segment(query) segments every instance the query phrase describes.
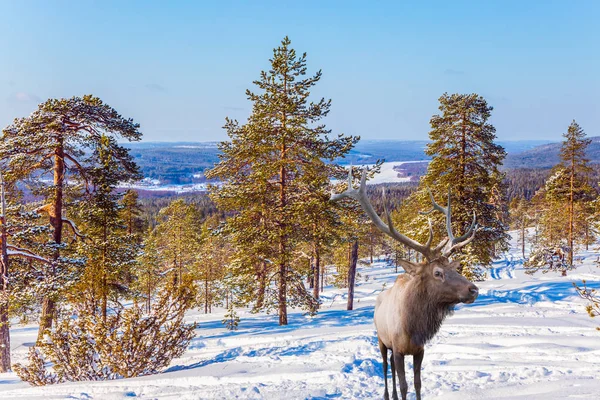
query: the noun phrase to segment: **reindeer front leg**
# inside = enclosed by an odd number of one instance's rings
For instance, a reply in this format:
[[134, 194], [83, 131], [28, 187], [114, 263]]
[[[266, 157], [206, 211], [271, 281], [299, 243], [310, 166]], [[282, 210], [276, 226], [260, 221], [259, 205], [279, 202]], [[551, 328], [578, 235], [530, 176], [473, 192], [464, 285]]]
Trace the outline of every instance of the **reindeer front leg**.
[[390, 356], [390, 360], [392, 375], [393, 391], [392, 396], [393, 400], [398, 400], [397, 390], [396, 383], [396, 371], [394, 361], [393, 351]]
[[397, 372], [400, 388], [402, 400], [407, 400], [407, 391], [408, 387], [405, 375], [405, 368], [404, 355], [393, 351], [394, 362]]
[[[387, 356], [387, 348], [379, 338], [378, 337], [379, 342], [379, 346], [381, 353], [383, 361], [382, 362], [384, 378], [385, 385], [384, 400], [389, 400], [389, 396], [387, 380], [388, 367]], [[393, 359], [392, 361], [392, 379], [393, 377], [394, 370], [393, 365]], [[395, 386], [394, 388], [394, 393], [395, 391]]]
[[416, 396], [417, 400], [421, 400], [421, 367], [424, 355], [424, 349], [420, 349], [422, 350], [413, 356], [414, 381], [415, 392], [416, 390]]

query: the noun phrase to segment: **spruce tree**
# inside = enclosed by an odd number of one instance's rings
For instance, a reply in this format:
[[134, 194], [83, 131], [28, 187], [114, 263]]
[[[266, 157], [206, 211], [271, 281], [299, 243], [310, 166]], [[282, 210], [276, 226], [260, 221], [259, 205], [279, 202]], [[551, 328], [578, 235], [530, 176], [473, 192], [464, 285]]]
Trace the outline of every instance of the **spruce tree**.
[[[263, 308], [267, 308], [272, 301], [276, 304], [280, 325], [287, 325], [287, 303], [314, 308], [314, 299], [304, 288], [301, 278], [295, 269], [295, 251], [305, 238], [304, 228], [305, 204], [315, 196], [322, 196], [324, 202], [328, 197], [326, 191], [329, 179], [337, 169], [329, 163], [350, 151], [357, 138], [338, 135], [334, 140], [328, 137], [330, 131], [319, 121], [328, 114], [331, 102], [324, 99], [309, 103], [310, 90], [321, 80], [321, 71], [307, 77], [306, 54], [298, 56], [287, 36], [273, 52], [269, 70], [261, 72], [259, 80], [254, 82], [260, 92], [246, 91], [247, 97], [253, 104], [252, 114], [244, 126], [228, 118], [225, 127], [231, 140], [220, 144], [221, 160], [206, 176], [211, 179], [219, 179], [224, 183], [222, 187], [213, 189], [211, 197], [221, 209], [235, 213], [227, 221], [227, 229], [231, 234], [234, 247], [234, 266], [247, 285], [253, 287], [258, 271], [263, 278]], [[276, 283], [277, 289], [274, 298], [269, 292], [270, 283]], [[258, 295], [259, 285], [254, 292]]]
[[[73, 231], [78, 232], [75, 226], [64, 215], [64, 196], [68, 189], [67, 177], [75, 182], [79, 181], [88, 190], [91, 183], [85, 156], [85, 150], [95, 150], [103, 135], [130, 140], [140, 140], [139, 126], [130, 119], [123, 118], [118, 112], [92, 95], [67, 99], [52, 99], [43, 103], [28, 117], [17, 119], [10, 125], [4, 129], [0, 146], [0, 160], [5, 160], [7, 170], [6, 179], [11, 182], [34, 178], [39, 184], [49, 170], [53, 173], [52, 183], [44, 193], [48, 203], [40, 208], [48, 217], [52, 232], [51, 238], [53, 250], [49, 256], [53, 266], [48, 270], [50, 280], [57, 276], [68, 260], [60, 255], [67, 246], [63, 239], [64, 226], [68, 224]], [[51, 327], [60, 293], [51, 286], [43, 301], [39, 339], [45, 330]], [[131, 158], [127, 157], [128, 151], [114, 141], [108, 149], [125, 170], [135, 171], [136, 167]]]
[[[462, 249], [455, 257], [462, 260], [464, 273], [471, 278], [481, 278], [481, 272], [470, 267], [476, 264], [487, 266], [503, 251], [508, 250], [508, 240], [505, 207], [501, 200], [505, 197], [504, 175], [499, 169], [506, 155], [504, 149], [494, 142], [496, 138], [494, 126], [489, 123], [493, 107], [489, 106], [484, 98], [476, 94], [444, 94], [439, 99], [441, 113], [432, 117], [430, 123], [432, 128], [429, 134], [431, 141], [426, 148], [425, 153], [432, 158], [426, 174], [421, 178], [419, 189], [412, 197], [416, 197], [422, 211], [426, 211], [430, 208], [429, 189], [437, 200], [445, 198], [450, 194], [452, 205], [453, 228], [455, 232], [463, 232], [470, 225], [475, 212], [479, 228], [471, 245]], [[426, 219], [418, 217], [421, 235], [426, 235], [427, 227]], [[431, 215], [438, 230], [444, 226], [441, 215]]]

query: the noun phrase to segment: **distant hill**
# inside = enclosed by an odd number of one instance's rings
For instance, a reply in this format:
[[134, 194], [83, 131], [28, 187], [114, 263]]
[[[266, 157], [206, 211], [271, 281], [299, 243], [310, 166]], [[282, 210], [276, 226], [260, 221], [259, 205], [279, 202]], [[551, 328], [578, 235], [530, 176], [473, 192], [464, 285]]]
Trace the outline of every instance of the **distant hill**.
[[[219, 161], [217, 142], [142, 142], [140, 143], [127, 143], [123, 145], [128, 147], [135, 160], [140, 166], [145, 177], [154, 180], [158, 180], [162, 184], [173, 184], [177, 185], [201, 183], [205, 181], [203, 172]], [[428, 141], [361, 140], [346, 158], [337, 160], [340, 164], [371, 164], [380, 159], [390, 162], [399, 161], [417, 161], [430, 159], [423, 153]], [[537, 167], [536, 162], [538, 149], [548, 146], [559, 146], [559, 144], [550, 144], [546, 141], [531, 141], [504, 141], [499, 142], [508, 152], [510, 160], [517, 160], [522, 155], [526, 155], [523, 162], [510, 162], [516, 165], [525, 165]]]
[[[521, 152], [512, 153], [510, 151], [504, 163], [504, 168], [551, 168], [560, 161], [560, 153], [561, 143], [548, 143], [525, 150]], [[600, 137], [591, 137], [592, 141], [588, 148], [586, 153], [589, 160], [593, 163], [600, 163]]]

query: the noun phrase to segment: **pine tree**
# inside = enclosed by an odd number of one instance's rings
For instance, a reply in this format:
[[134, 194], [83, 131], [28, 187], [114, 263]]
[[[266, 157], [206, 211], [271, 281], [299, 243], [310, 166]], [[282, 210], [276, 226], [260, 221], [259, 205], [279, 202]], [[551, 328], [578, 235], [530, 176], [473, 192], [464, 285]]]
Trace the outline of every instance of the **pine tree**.
[[155, 248], [158, 252], [163, 263], [162, 274], [170, 274], [172, 283], [176, 287], [182, 287], [194, 281], [194, 266], [198, 260], [199, 248], [201, 241], [201, 225], [200, 216], [196, 207], [192, 204], [188, 204], [182, 199], [173, 200], [167, 207], [160, 210], [158, 218], [158, 223], [150, 237]]
[[153, 236], [153, 232], [150, 228], [147, 233], [146, 238], [142, 244], [142, 250], [134, 267], [133, 273], [135, 277], [133, 285], [137, 295], [143, 298], [145, 302], [147, 312], [151, 312], [152, 300], [157, 288], [164, 282], [164, 261], [157, 246], [158, 246], [157, 239]]
[[[66, 246], [63, 237], [64, 225], [69, 225], [73, 231], [78, 232], [75, 226], [64, 215], [64, 195], [68, 189], [67, 178], [79, 181], [88, 189], [91, 182], [85, 161], [85, 149], [95, 149], [101, 139], [103, 133], [108, 136], [130, 140], [140, 140], [139, 126], [130, 119], [125, 119], [112, 108], [96, 97], [87, 95], [68, 99], [52, 99], [43, 103], [28, 117], [17, 119], [4, 130], [0, 146], [0, 159], [6, 162], [7, 170], [6, 179], [13, 182], [33, 178], [39, 183], [48, 171], [53, 172], [53, 183], [44, 194], [49, 203], [39, 209], [47, 214], [52, 231], [53, 250], [51, 256], [52, 266], [49, 270], [49, 280], [58, 274], [66, 261], [60, 257]], [[56, 290], [49, 290], [43, 301], [39, 339], [44, 331], [51, 327], [60, 293]], [[124, 169], [134, 171], [136, 167], [125, 148], [119, 145], [114, 141], [109, 149]]]
[[229, 301], [228, 304], [227, 311], [222, 322], [228, 330], [237, 330], [238, 328], [239, 323], [240, 319], [236, 312], [232, 301]]
[[122, 207], [121, 210], [121, 217], [125, 222], [127, 228], [127, 232], [129, 235], [133, 235], [137, 238], [138, 242], [141, 242], [142, 236], [145, 230], [145, 225], [144, 221], [141, 217], [142, 211], [142, 207], [139, 201], [139, 196], [136, 190], [129, 189], [124, 193], [120, 202]]
[[91, 158], [94, 160], [88, 170], [91, 186], [91, 192], [79, 205], [80, 226], [86, 232], [86, 240], [80, 242], [78, 249], [80, 255], [86, 258], [86, 269], [81, 281], [75, 286], [77, 299], [83, 293], [88, 296], [95, 309], [100, 309], [104, 321], [107, 315], [109, 296], [114, 293], [115, 300], [128, 292], [127, 280], [139, 251], [134, 234], [129, 234], [126, 223], [121, 217], [122, 208], [119, 201], [122, 196], [114, 191], [118, 183], [141, 178], [137, 170], [124, 169], [109, 149], [117, 144], [114, 138], [102, 135], [100, 141]]
[[567, 271], [574, 268], [574, 253], [577, 245], [582, 243], [587, 245], [590, 241], [590, 218], [593, 213], [593, 201], [598, 193], [588, 184], [588, 177], [591, 171], [585, 153], [590, 140], [586, 138], [584, 132], [574, 120], [564, 135], [564, 140], [561, 150], [561, 162], [554, 167], [543, 188], [539, 190], [535, 197], [541, 208], [539, 219], [539, 238], [534, 248], [533, 253], [526, 265], [531, 273], [541, 269], [545, 272], [553, 270], [566, 275]]
[[[37, 226], [33, 217], [38, 215], [34, 212], [24, 212], [16, 201], [19, 197], [15, 187], [7, 184], [3, 178], [3, 174], [0, 170], [0, 244], [1, 248], [0, 269], [0, 372], [6, 372], [10, 370], [10, 316], [19, 316], [23, 322], [27, 322], [27, 312], [31, 312], [40, 290], [38, 283], [44, 276], [44, 267], [49, 265], [50, 261], [32, 250], [31, 241], [38, 242], [47, 232], [46, 226]], [[42, 245], [34, 250], [46, 247]]]
[[568, 244], [569, 250], [568, 257], [568, 261], [571, 266], [573, 265], [574, 246], [576, 237], [577, 236], [575, 223], [576, 217], [583, 217], [580, 215], [576, 216], [575, 204], [586, 200], [591, 201], [590, 196], [591, 189], [587, 182], [587, 175], [592, 171], [588, 165], [589, 161], [585, 154], [587, 146], [591, 143], [591, 139], [587, 139], [585, 133], [581, 127], [573, 120], [564, 136], [565, 138], [561, 150], [561, 157], [562, 163], [568, 175], [568, 215], [569, 219], [568, 230]]
[[[422, 211], [426, 211], [430, 208], [428, 189], [432, 192], [436, 199], [446, 198], [450, 192], [454, 232], [463, 232], [471, 223], [475, 211], [479, 228], [472, 243], [460, 251], [455, 257], [463, 261], [463, 272], [471, 278], [481, 278], [481, 273], [470, 266], [478, 264], [484, 266], [490, 265], [493, 259], [508, 248], [507, 226], [504, 220], [506, 215], [501, 199], [505, 198], [503, 181], [504, 175], [499, 169], [506, 154], [503, 148], [494, 142], [496, 138], [494, 126], [488, 122], [493, 108], [489, 106], [484, 98], [476, 94], [444, 94], [439, 98], [441, 114], [433, 116], [430, 121], [432, 129], [429, 134], [431, 141], [426, 148], [425, 153], [432, 158], [426, 174], [421, 178], [419, 189], [412, 197], [416, 197]], [[418, 217], [421, 235], [426, 235], [427, 225], [425, 218]], [[444, 225], [440, 215], [432, 215], [435, 227], [440, 230]], [[437, 234], [444, 234], [441, 230]]]
[[[309, 102], [310, 90], [321, 78], [321, 71], [312, 76], [306, 77], [306, 54], [298, 57], [286, 36], [278, 48], [274, 49], [270, 70], [261, 72], [260, 79], [255, 82], [261, 93], [246, 92], [249, 100], [253, 102], [253, 111], [245, 126], [228, 119], [225, 126], [231, 141], [220, 144], [221, 160], [206, 176], [210, 179], [219, 179], [225, 183], [222, 187], [213, 189], [211, 197], [222, 210], [236, 212], [227, 221], [227, 229], [231, 234], [234, 247], [234, 267], [245, 284], [254, 287], [255, 277], [260, 274], [262, 282], [253, 292], [263, 297], [262, 308], [268, 308], [272, 300], [276, 304], [281, 325], [287, 325], [287, 305], [298, 305], [310, 309], [315, 307], [315, 300], [304, 288], [301, 277], [294, 268], [296, 262], [295, 251], [305, 238], [304, 205], [315, 196], [322, 196], [325, 202], [329, 178], [340, 169], [329, 163], [348, 152], [358, 138], [339, 136], [335, 139], [328, 139], [329, 130], [318, 122], [328, 114], [331, 102], [322, 99], [315, 103]], [[271, 297], [268, 289], [274, 280], [277, 286], [275, 297]]]
[[201, 288], [199, 291], [199, 303], [204, 305], [204, 310], [205, 314], [212, 312], [212, 307], [221, 304], [225, 299], [223, 295], [227, 292], [223, 286], [223, 279], [226, 273], [230, 255], [230, 247], [228, 242], [228, 238], [224, 235], [220, 234], [220, 222], [218, 217], [214, 216], [205, 220], [201, 227], [201, 234], [199, 250], [195, 270], [195, 274], [198, 284]]

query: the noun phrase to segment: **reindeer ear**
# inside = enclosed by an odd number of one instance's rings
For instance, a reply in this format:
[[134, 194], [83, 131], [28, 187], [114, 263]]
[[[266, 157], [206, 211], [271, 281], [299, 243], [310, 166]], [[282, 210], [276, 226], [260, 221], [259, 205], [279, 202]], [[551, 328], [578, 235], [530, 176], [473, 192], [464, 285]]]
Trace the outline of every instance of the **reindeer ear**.
[[455, 260], [450, 262], [449, 267], [455, 269], [458, 273], [462, 273], [463, 266], [459, 260]]
[[420, 265], [406, 260], [400, 259], [399, 262], [400, 266], [404, 269], [407, 274], [411, 275], [415, 275], [418, 271], [420, 269]]

